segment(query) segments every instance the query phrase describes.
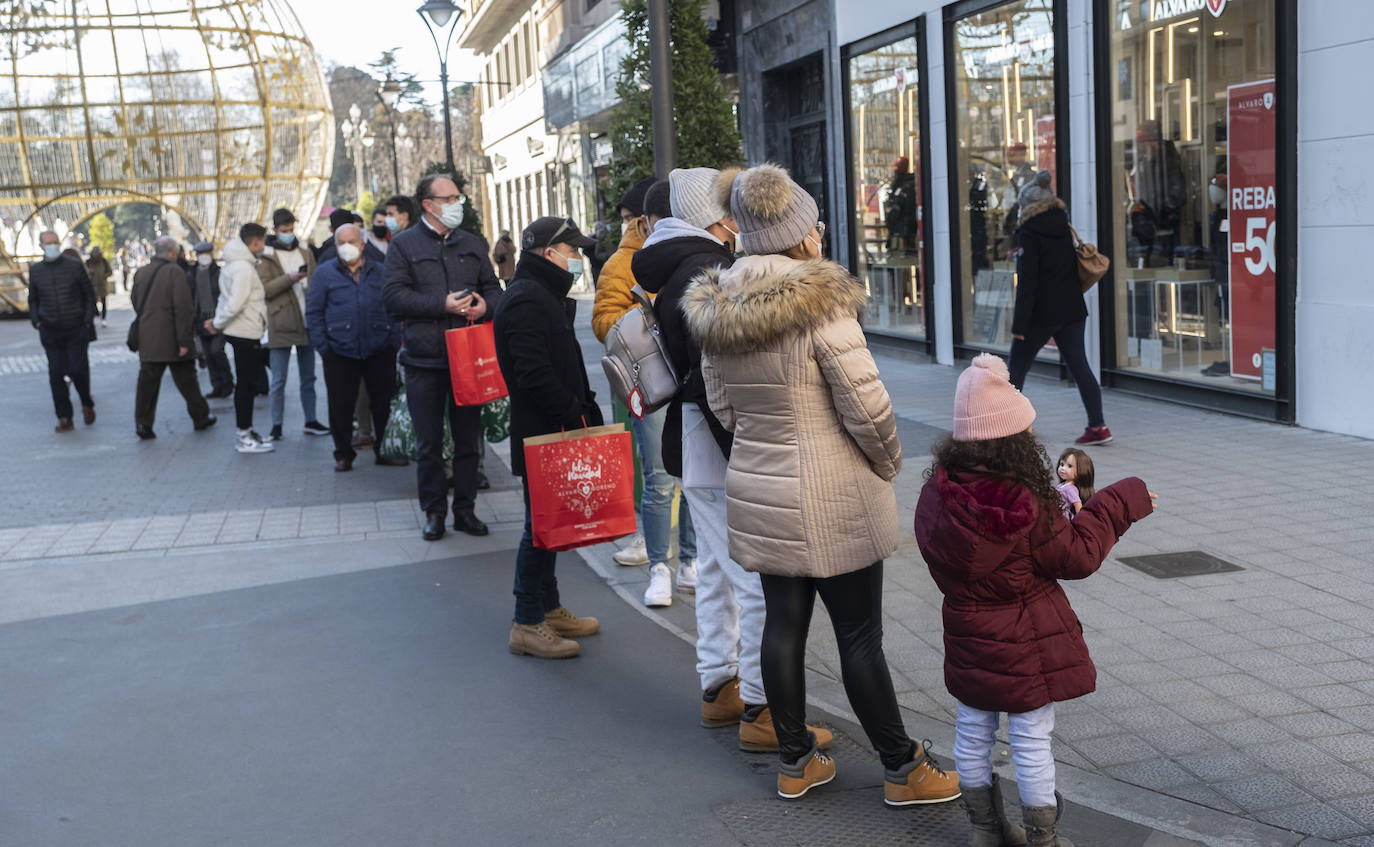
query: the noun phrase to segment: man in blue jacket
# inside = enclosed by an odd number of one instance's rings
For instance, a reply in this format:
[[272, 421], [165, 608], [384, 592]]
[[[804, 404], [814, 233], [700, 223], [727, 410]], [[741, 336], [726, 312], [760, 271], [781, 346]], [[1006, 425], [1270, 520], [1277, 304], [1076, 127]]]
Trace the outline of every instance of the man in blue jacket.
[[474, 515], [480, 442], [480, 406], [458, 406], [453, 403], [445, 331], [488, 320], [502, 293], [485, 240], [459, 229], [466, 201], [451, 178], [431, 174], [420, 181], [415, 198], [423, 213], [418, 223], [393, 237], [386, 255], [384, 297], [391, 318], [404, 324], [403, 348], [399, 358], [405, 369], [407, 400], [417, 439], [417, 474], [420, 504], [427, 517], [422, 535], [427, 541], [442, 538], [448, 506], [448, 486], [442, 458], [442, 426], [449, 425], [453, 444], [454, 529], [478, 536], [487, 535], [488, 527]]
[[[319, 265], [307, 294], [306, 324], [311, 346], [321, 353], [327, 390], [330, 428], [334, 443], [335, 472], [351, 471], [356, 452], [352, 444], [352, 423], [360, 382], [365, 384], [370, 400], [369, 409], [376, 432], [384, 432], [395, 387], [395, 362], [401, 333], [388, 317], [383, 300], [383, 267], [365, 252], [362, 233], [354, 224], [345, 224], [334, 232], [337, 257]], [[409, 464], [405, 458], [387, 458], [377, 454], [377, 465], [400, 466]]]

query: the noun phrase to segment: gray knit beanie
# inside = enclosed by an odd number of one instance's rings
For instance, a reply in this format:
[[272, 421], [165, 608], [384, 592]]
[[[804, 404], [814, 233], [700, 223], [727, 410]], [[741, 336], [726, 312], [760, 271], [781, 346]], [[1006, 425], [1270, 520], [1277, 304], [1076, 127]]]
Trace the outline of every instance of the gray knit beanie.
[[778, 254], [798, 246], [819, 222], [818, 208], [814, 199], [790, 178], [786, 170], [777, 165], [769, 163], [744, 170], [734, 180], [730, 195], [731, 210], [740, 230], [740, 248], [748, 254]]
[[1051, 188], [1052, 176], [1048, 170], [1040, 170], [1032, 181], [1021, 188], [1017, 198], [1017, 205], [1022, 209], [1039, 201], [1051, 199], [1055, 196]]
[[722, 206], [718, 199], [715, 183], [720, 174], [717, 169], [701, 167], [688, 169], [675, 169], [670, 172], [669, 179], [672, 216], [700, 229], [704, 229], [730, 216], [730, 211]]

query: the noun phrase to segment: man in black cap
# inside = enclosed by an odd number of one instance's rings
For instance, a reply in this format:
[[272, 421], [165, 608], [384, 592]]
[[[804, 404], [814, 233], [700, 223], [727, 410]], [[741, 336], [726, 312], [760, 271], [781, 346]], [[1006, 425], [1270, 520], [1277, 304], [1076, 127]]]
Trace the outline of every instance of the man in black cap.
[[[584, 265], [579, 251], [594, 246], [570, 218], [541, 217], [522, 232], [521, 251], [514, 276], [494, 314], [497, 359], [511, 395], [511, 460], [513, 473], [525, 479], [523, 439], [567, 429], [601, 425], [603, 419], [591, 388], [573, 324], [576, 303], [567, 296]], [[595, 634], [600, 628], [595, 618], [579, 618], [561, 606], [554, 573], [556, 553], [533, 546], [528, 479], [523, 486], [526, 510], [524, 532], [517, 552], [514, 585], [516, 605], [509, 643], [510, 652], [545, 658], [569, 658], [579, 654], [579, 645], [571, 638]]]
[[415, 197], [423, 213], [419, 223], [393, 237], [385, 259], [383, 299], [391, 319], [403, 323], [403, 348], [398, 360], [404, 365], [407, 402], [417, 439], [417, 476], [420, 502], [426, 516], [423, 536], [427, 541], [442, 538], [448, 506], [448, 488], [442, 456], [444, 425], [450, 428], [454, 450], [452, 462], [454, 529], [473, 535], [486, 535], [489, 529], [474, 513], [481, 427], [481, 406], [458, 406], [453, 403], [445, 331], [489, 319], [502, 294], [485, 240], [458, 228], [467, 202], [451, 178], [432, 173], [420, 181]]
[[634, 184], [623, 196], [617, 208], [622, 222], [622, 234], [618, 248], [603, 265], [598, 276], [593, 308], [592, 327], [597, 339], [603, 342], [611, 327], [628, 311], [638, 305], [630, 291], [636, 283], [631, 268], [631, 258], [641, 248], [649, 233], [644, 208], [646, 193], [656, 180], [650, 176]]
[[336, 247], [333, 233], [342, 225], [353, 223], [354, 219], [354, 211], [342, 208], [336, 208], [329, 214], [329, 227], [331, 235], [321, 246], [316, 255], [316, 267], [336, 257]]
[[196, 262], [186, 273], [187, 282], [191, 290], [197, 340], [203, 365], [208, 371], [212, 390], [204, 396], [211, 398], [231, 397], [234, 390], [234, 381], [225, 347], [225, 338], [223, 334], [209, 332], [203, 324], [214, 317], [220, 294], [220, 267], [213, 257], [213, 244], [203, 241], [195, 245]]

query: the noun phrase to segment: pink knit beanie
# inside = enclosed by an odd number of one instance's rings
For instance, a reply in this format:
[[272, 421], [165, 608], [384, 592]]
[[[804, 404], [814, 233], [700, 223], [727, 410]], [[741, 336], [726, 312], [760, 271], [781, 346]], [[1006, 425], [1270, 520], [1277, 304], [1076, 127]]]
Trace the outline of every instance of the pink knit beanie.
[[955, 395], [953, 436], [956, 441], [978, 441], [996, 439], [1021, 433], [1029, 428], [1037, 415], [1029, 400], [1009, 383], [1009, 371], [1004, 361], [995, 355], [984, 353], [975, 357], [971, 365], [959, 377]]

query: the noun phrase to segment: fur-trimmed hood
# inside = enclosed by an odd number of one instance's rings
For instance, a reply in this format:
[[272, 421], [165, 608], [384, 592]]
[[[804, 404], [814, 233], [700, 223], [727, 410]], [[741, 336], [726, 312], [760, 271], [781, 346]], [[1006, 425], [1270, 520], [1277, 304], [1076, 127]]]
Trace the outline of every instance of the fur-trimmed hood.
[[1063, 201], [1055, 196], [1026, 205], [1019, 211], [1019, 226], [1025, 226], [1032, 218], [1053, 210], [1063, 211], [1067, 217], [1067, 208]]
[[857, 317], [868, 297], [860, 283], [839, 264], [826, 259], [800, 260], [774, 254], [744, 257], [728, 269], [709, 268], [695, 279], [681, 302], [690, 332], [707, 353], [741, 353], [759, 350], [781, 337], [819, 327], [840, 316]]

